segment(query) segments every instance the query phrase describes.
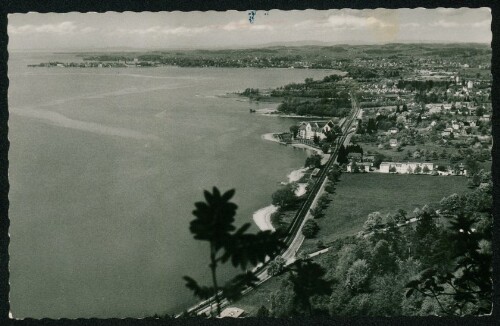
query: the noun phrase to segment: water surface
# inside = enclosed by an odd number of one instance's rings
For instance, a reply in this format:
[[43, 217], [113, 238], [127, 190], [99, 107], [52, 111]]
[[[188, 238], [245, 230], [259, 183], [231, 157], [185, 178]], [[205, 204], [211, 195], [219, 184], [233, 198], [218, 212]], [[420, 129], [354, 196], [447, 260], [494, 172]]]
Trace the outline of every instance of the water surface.
[[[58, 60], [66, 62], [78, 60], [68, 55], [11, 53], [9, 60], [10, 153], [10, 261], [11, 307], [14, 317], [69, 317], [135, 317], [178, 312], [197, 301], [184, 286], [181, 276], [190, 275], [201, 283], [210, 284], [207, 243], [193, 240], [189, 228], [195, 201], [202, 200], [202, 190], [217, 185], [221, 190], [236, 189], [234, 200], [239, 206], [236, 224], [252, 222], [252, 212], [270, 204], [271, 195], [291, 171], [301, 166], [306, 156], [305, 152], [262, 140], [261, 134], [287, 129], [295, 120], [249, 114], [249, 108], [257, 105], [236, 99], [218, 96], [252, 87], [266, 88], [301, 81], [308, 77], [321, 78], [333, 72], [320, 70], [267, 69], [183, 68], [174, 67], [102, 69], [60, 68], [27, 68], [27, 64]], [[233, 272], [228, 269], [221, 271], [220, 280], [227, 279]]]

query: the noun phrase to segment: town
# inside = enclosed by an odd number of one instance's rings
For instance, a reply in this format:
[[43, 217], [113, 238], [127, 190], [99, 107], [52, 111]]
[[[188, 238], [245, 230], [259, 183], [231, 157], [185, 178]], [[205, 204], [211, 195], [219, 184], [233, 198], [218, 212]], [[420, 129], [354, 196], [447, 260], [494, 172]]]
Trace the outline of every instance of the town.
[[[491, 78], [487, 56], [469, 56], [477, 50], [473, 46], [462, 53], [459, 49], [434, 48], [433, 57], [417, 56], [402, 61], [399, 55], [391, 56], [384, 55], [389, 45], [372, 48], [379, 56], [353, 59], [357, 66], [345, 66], [345, 72], [325, 77], [321, 80], [306, 79], [303, 83], [294, 83], [273, 89], [249, 88], [240, 93], [258, 107], [260, 103], [279, 103], [274, 111], [261, 114], [300, 118], [289, 130], [273, 133], [273, 140], [287, 146], [309, 148], [315, 152], [306, 159], [304, 175], [295, 182], [288, 183], [273, 195], [273, 204], [278, 207], [269, 218], [277, 233], [286, 233], [293, 229], [304, 205], [308, 205], [311, 194], [316, 196], [296, 238], [303, 237], [295, 259], [317, 265], [317, 287], [332, 287], [324, 292], [332, 297], [318, 295], [306, 302], [312, 314], [350, 315], [355, 314], [382, 315], [426, 313], [441, 314], [443, 307], [428, 308], [423, 296], [405, 300], [400, 294], [404, 291], [426, 293], [425, 287], [417, 284], [425, 279], [410, 281], [416, 277], [406, 264], [415, 258], [419, 261], [417, 269], [423, 271], [447, 260], [445, 252], [454, 246], [452, 241], [443, 247], [435, 240], [452, 232], [471, 232], [480, 237], [490, 238], [489, 229], [479, 225], [491, 225], [491, 113]], [[288, 316], [301, 307], [290, 303], [296, 284], [294, 278], [285, 276], [295, 261], [287, 256], [288, 251], [268, 263], [266, 284], [236, 302], [232, 308], [252, 316]], [[448, 229], [447, 224], [456, 225], [464, 212], [475, 212], [477, 218], [469, 226], [469, 231]], [[387, 277], [387, 273], [396, 277], [394, 300], [389, 298], [390, 286], [378, 284]], [[340, 282], [329, 286], [323, 281], [332, 277]], [[381, 257], [391, 264], [378, 270]], [[381, 302], [370, 304], [361, 302], [368, 298]], [[483, 296], [480, 300], [487, 308], [489, 299]], [[406, 242], [407, 251], [396, 248]], [[305, 194], [298, 190], [305, 185]]]

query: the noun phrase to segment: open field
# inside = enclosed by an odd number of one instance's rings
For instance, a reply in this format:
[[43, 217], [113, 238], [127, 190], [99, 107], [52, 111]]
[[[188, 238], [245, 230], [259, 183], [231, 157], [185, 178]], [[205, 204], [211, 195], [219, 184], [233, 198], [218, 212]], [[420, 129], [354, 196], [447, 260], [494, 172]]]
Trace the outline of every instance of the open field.
[[399, 209], [403, 209], [409, 212], [428, 203], [436, 202], [453, 193], [462, 193], [466, 191], [467, 178], [455, 176], [442, 177], [426, 175], [399, 175], [374, 173], [362, 174], [350, 174], [344, 173], [336, 186], [335, 194], [331, 196], [332, 200], [324, 212], [324, 216], [316, 220], [321, 228], [315, 239], [307, 240], [303, 247], [310, 248], [314, 247], [319, 240], [326, 244], [338, 238], [356, 234], [362, 227], [369, 213], [376, 211], [384, 213], [394, 212]]

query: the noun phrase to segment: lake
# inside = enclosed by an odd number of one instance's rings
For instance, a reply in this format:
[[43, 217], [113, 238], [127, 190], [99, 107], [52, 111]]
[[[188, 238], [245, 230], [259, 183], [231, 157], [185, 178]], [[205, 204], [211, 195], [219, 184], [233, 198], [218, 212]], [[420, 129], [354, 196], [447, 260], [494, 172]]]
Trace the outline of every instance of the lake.
[[[298, 120], [249, 114], [249, 108], [265, 108], [273, 105], [249, 103], [240, 99], [220, 96], [249, 88], [268, 88], [301, 81], [309, 77], [317, 79], [335, 72], [323, 70], [196, 68], [161, 67], [155, 68], [30, 68], [25, 65], [58, 60], [67, 62], [79, 60], [69, 54], [29, 53], [11, 53], [9, 60], [9, 137], [11, 144], [9, 155], [10, 203], [10, 303], [14, 318], [138, 317], [179, 312], [198, 301], [184, 285], [182, 275], [189, 275], [203, 284], [210, 285], [207, 243], [194, 240], [188, 229], [195, 201], [203, 200], [203, 190], [216, 186], [223, 190], [236, 189], [234, 200], [238, 205], [237, 224], [252, 222], [252, 213], [271, 203], [271, 195], [290, 172], [302, 166], [308, 153], [261, 139], [261, 134], [286, 130]], [[235, 273], [231, 267], [220, 272], [220, 283]]]

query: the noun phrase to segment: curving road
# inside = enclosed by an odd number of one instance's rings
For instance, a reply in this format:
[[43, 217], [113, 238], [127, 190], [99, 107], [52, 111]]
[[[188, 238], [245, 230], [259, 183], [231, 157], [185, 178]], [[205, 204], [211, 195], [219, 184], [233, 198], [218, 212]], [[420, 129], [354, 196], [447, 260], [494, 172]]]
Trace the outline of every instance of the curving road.
[[[347, 146], [354, 132], [353, 125], [354, 121], [359, 117], [360, 109], [358, 102], [354, 95], [350, 91], [352, 110], [351, 116], [341, 122], [341, 126], [343, 133], [337, 140], [337, 144], [332, 152], [330, 157], [322, 169], [315, 184], [309, 193], [306, 200], [296, 214], [288, 230], [288, 236], [284, 239], [288, 247], [280, 254], [285, 260], [287, 265], [292, 264], [296, 259], [296, 254], [304, 241], [304, 237], [301, 231], [306, 221], [312, 217], [310, 213], [310, 208], [315, 207], [318, 199], [321, 195], [327, 182], [327, 172], [336, 160], [340, 146], [341, 145]], [[210, 298], [188, 309], [188, 313], [193, 313], [197, 315], [210, 314], [211, 311], [215, 310], [215, 298]], [[270, 278], [267, 272], [267, 263], [259, 265], [253, 270], [259, 280], [258, 286]], [[227, 299], [221, 299], [221, 306], [224, 307], [230, 303]], [[244, 295], [252, 290], [252, 288], [248, 288], [241, 292]], [[328, 251], [328, 248], [314, 254], [319, 254]]]

